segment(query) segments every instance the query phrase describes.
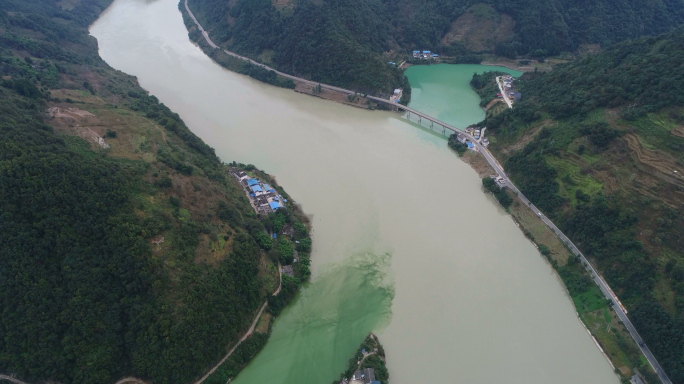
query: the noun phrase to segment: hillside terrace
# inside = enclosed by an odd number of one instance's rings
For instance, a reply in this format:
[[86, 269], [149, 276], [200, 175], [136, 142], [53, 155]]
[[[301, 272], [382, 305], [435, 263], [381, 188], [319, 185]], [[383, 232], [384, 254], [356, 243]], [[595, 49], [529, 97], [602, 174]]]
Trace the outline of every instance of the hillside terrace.
[[266, 183], [262, 182], [256, 178], [249, 175], [245, 172], [235, 168], [231, 168], [230, 172], [239, 182], [246, 194], [252, 206], [259, 215], [267, 215], [282, 207], [288, 201], [280, 195], [273, 187]]

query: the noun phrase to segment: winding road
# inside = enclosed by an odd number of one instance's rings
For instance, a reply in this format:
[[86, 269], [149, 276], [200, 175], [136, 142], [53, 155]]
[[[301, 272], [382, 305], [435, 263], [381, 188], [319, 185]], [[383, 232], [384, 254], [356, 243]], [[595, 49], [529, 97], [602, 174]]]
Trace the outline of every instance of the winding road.
[[[484, 156], [487, 161], [497, 174], [506, 180], [506, 184], [545, 223], [570, 249], [581, 261], [607, 299], [611, 300], [613, 309], [639, 347], [645, 357], [660, 379], [663, 384], [672, 384], [672, 383], [627, 316], [626, 311], [617, 297], [605, 281], [597, 272], [590, 262], [565, 234], [560, 231], [553, 223], [522, 194], [506, 175], [503, 168], [486, 148], [472, 136], [450, 125], [409, 107], [395, 103], [390, 100], [368, 95], [367, 98], [376, 102], [383, 103], [402, 109], [441, 126], [456, 133], [460, 133], [468, 138]], [[281, 76], [313, 86], [319, 85], [323, 88], [348, 94], [357, 94], [353, 91], [312, 81], [281, 72], [251, 59], [223, 49], [226, 54], [249, 62], [265, 69], [270, 70]], [[184, 0], [185, 8], [197, 27], [201, 32], [208, 44], [215, 49], [221, 49], [214, 43], [190, 10], [188, 6], [188, 0]]]
[[[637, 331], [627, 316], [627, 312], [621, 304], [618, 298], [588, 260], [566, 235], [561, 232], [553, 223], [526, 198], [510, 180], [505, 173], [503, 168], [486, 148], [479, 143], [474, 137], [452, 126], [409, 107], [397, 104], [385, 99], [373, 96], [366, 96], [370, 100], [395, 106], [441, 126], [456, 133], [460, 133], [468, 138], [474, 144], [497, 174], [505, 179], [508, 186], [558, 236], [582, 262], [586, 267], [592, 278], [606, 297], [611, 300], [613, 309], [639, 347], [641, 351], [659, 377], [663, 384], [671, 384], [670, 380]], [[281, 72], [248, 58], [229, 51], [223, 50], [228, 55], [239, 58], [266, 69], [273, 71], [279, 75], [293, 80], [315, 86], [320, 84], [320, 87], [348, 94], [353, 94], [357, 92], [337, 87], [312, 81]], [[199, 23], [188, 7], [188, 0], [184, 0], [186, 10], [209, 45], [215, 49], [221, 49], [210, 39], [208, 34]]]

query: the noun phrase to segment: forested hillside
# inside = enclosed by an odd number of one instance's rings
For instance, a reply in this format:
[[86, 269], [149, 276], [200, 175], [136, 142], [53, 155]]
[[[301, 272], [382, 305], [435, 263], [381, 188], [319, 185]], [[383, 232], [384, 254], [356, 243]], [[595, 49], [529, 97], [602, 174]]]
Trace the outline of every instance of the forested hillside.
[[[516, 84], [523, 94], [523, 100], [510, 110], [481, 122], [495, 138], [491, 147], [521, 191], [553, 220], [594, 261], [627, 308], [635, 325], [674, 383], [684, 383], [684, 27], [670, 33], [624, 42], [577, 62], [558, 66], [548, 73], [527, 73]], [[584, 284], [577, 292], [587, 291], [592, 286]]]
[[478, 60], [472, 53], [493, 53], [510, 58], [522, 55], [537, 58], [575, 50], [582, 44], [599, 44], [604, 46], [630, 38], [666, 32], [684, 23], [684, 4], [679, 0], [660, 0], [653, 2], [633, 0], [610, 1], [550, 0], [400, 0], [396, 1], [380, 0], [189, 0], [189, 7], [216, 43], [230, 50], [247, 55], [291, 74], [366, 92], [385, 94], [401, 83], [401, 74], [388, 62], [406, 58], [412, 49], [427, 49], [441, 54], [454, 62]]
[[[179, 116], [141, 89], [134, 78], [108, 67], [98, 56], [96, 40], [88, 35], [87, 27], [104, 9], [111, 0], [56, 1], [52, 0], [0, 0], [0, 257], [0, 372], [34, 383], [47, 382], [105, 384], [130, 374], [155, 383], [190, 383], [225, 354], [228, 346], [246, 330], [259, 308], [278, 285], [277, 260], [270, 260], [260, 248], [265, 229], [299, 219], [286, 211], [264, 221], [257, 218], [241, 188], [212, 150], [188, 129]], [[271, 298], [278, 310], [293, 292], [285, 286], [288, 296]]]

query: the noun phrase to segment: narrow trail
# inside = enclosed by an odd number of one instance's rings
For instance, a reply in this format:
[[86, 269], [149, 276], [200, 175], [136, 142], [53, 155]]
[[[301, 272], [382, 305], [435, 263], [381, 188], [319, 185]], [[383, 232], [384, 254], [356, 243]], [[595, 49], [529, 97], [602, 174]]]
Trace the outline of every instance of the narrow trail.
[[16, 384], [28, 384], [28, 383], [21, 381], [10, 376], [0, 374], [0, 380], [6, 380], [12, 382]]
[[[252, 335], [259, 320], [263, 312], [266, 308], [268, 304], [268, 300], [262, 305], [250, 326], [241, 339], [229, 350], [225, 356], [204, 375], [192, 384], [201, 384], [223, 364], [228, 359], [241, 343], [245, 341], [250, 335]], [[126, 377], [117, 381], [115, 384], [150, 384], [142, 380], [134, 377]], [[272, 295], [275, 296], [280, 293], [282, 286], [282, 274], [281, 272], [282, 268], [279, 261], [278, 265], [279, 285]], [[16, 384], [28, 384], [1, 374], [0, 379], [6, 379], [12, 381]]]
[[[268, 299], [261, 307], [259, 311], [253, 321], [250, 327], [244, 335], [228, 352], [218, 363], [201, 378], [193, 384], [200, 384], [203, 382], [212, 374], [230, 357], [237, 347], [249, 337], [253, 333], [256, 326], [263, 312], [266, 308], [268, 304]], [[282, 284], [282, 280], [281, 265], [278, 261], [278, 273], [280, 282], [277, 288], [271, 296], [277, 296], [281, 290]], [[147, 384], [145, 383], [138, 383], [141, 384]]]

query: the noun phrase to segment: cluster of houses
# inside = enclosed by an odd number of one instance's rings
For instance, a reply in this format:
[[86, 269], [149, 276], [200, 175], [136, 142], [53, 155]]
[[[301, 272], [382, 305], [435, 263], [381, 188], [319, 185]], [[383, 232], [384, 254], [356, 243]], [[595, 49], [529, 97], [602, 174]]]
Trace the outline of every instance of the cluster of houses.
[[373, 368], [367, 368], [355, 371], [352, 376], [351, 380], [347, 381], [347, 379], [342, 380], [341, 384], [380, 384], [380, 381], [376, 380]]
[[[247, 195], [252, 206], [259, 215], [267, 215], [283, 207], [288, 200], [281, 195], [270, 185], [250, 176], [245, 172], [235, 168], [231, 168], [230, 172], [238, 181]], [[294, 236], [294, 229], [292, 224], [287, 223], [282, 230], [282, 234], [291, 238]], [[292, 265], [283, 265], [281, 271], [282, 274], [294, 277], [294, 270]], [[294, 263], [299, 261], [298, 253], [296, 249], [294, 252]], [[273, 238], [277, 239], [277, 233], [272, 233]]]
[[[519, 102], [521, 95], [513, 86], [513, 77], [509, 75], [502, 76], [503, 86], [503, 90], [506, 96], [511, 100], [515, 102]], [[497, 95], [500, 97], [503, 95], [499, 94]]]
[[[486, 132], [486, 127], [480, 129], [473, 127], [469, 127], [465, 129], [465, 133], [475, 138], [482, 146], [487, 147], [489, 144], [489, 140], [484, 136], [485, 130]], [[470, 150], [477, 151], [477, 147], [470, 141], [466, 135], [457, 132], [457, 140], [461, 143], [466, 144]]]
[[390, 101], [397, 103], [400, 101], [403, 93], [403, 89], [399, 88], [394, 90], [393, 95], [390, 96]]
[[413, 53], [413, 58], [418, 59], [436, 59], [440, 56], [437, 54], [435, 54], [427, 50], [414, 50]]
[[266, 183], [262, 182], [256, 178], [250, 176], [245, 172], [235, 168], [231, 168], [230, 172], [240, 183], [249, 198], [250, 202], [257, 213], [261, 215], [267, 215], [282, 207], [288, 201], [280, 195], [273, 187]]

